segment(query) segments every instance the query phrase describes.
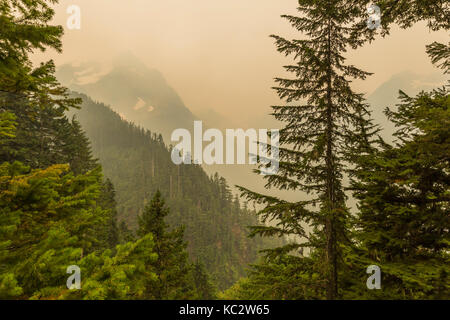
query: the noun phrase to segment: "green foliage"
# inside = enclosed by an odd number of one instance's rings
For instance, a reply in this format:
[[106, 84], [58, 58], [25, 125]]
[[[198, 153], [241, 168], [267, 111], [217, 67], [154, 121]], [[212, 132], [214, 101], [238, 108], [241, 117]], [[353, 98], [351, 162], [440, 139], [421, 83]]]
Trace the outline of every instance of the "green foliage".
[[203, 300], [212, 300], [216, 299], [216, 292], [217, 290], [215, 285], [212, 281], [203, 264], [198, 260], [192, 267], [193, 284], [196, 292], [196, 299]]
[[[32, 92], [36, 95], [29, 95], [36, 101], [51, 100], [62, 105], [66, 102], [58, 98], [67, 91], [58, 85], [52, 73], [54, 67], [52, 61], [42, 64], [33, 70], [29, 55], [36, 50], [43, 51], [47, 49], [54, 49], [60, 52], [62, 46], [61, 39], [63, 32], [62, 27], [49, 25], [55, 12], [50, 6], [58, 1], [51, 0], [3, 0], [0, 7], [0, 90], [12, 93]], [[51, 98], [49, 93], [56, 96]]]
[[307, 266], [310, 275], [319, 275], [317, 282], [327, 282], [321, 293], [316, 295], [333, 299], [338, 296], [338, 277], [342, 254], [342, 246], [348, 245], [349, 213], [345, 203], [346, 198], [342, 182], [346, 168], [347, 146], [355, 144], [364, 139], [359, 128], [368, 124], [369, 113], [362, 94], [354, 93], [350, 86], [351, 79], [364, 79], [370, 74], [350, 65], [346, 65], [344, 55], [349, 47], [355, 48], [364, 42], [350, 25], [358, 17], [359, 11], [348, 1], [306, 1], [299, 0], [299, 16], [286, 15], [282, 16], [298, 31], [304, 35], [304, 39], [288, 40], [278, 36], [273, 36], [279, 53], [294, 57], [295, 63], [285, 66], [287, 73], [292, 74], [292, 78], [276, 78], [276, 90], [280, 98], [286, 101], [285, 105], [273, 107], [273, 116], [286, 125], [280, 131], [280, 161], [278, 174], [267, 176], [266, 188], [277, 188], [281, 190], [301, 191], [308, 194], [310, 200], [291, 202], [275, 197], [258, 194], [244, 188], [240, 188], [247, 198], [266, 207], [258, 213], [263, 222], [277, 220], [277, 226], [258, 226], [253, 229], [253, 234], [271, 237], [286, 235], [292, 237], [295, 241], [277, 249], [267, 251], [267, 258], [274, 259], [289, 254], [296, 257], [303, 256], [303, 248], [309, 248], [316, 259], [314, 263], [300, 263], [299, 266]]
[[233, 286], [219, 295], [219, 299], [260, 300], [290, 300], [319, 299], [323, 298], [323, 292], [327, 283], [320, 279], [322, 275], [309, 271], [314, 269], [315, 259], [308, 257], [298, 257], [290, 255], [283, 255], [273, 259], [264, 259], [257, 264], [253, 266], [248, 278], [244, 278], [239, 281]]
[[94, 153], [101, 163], [105, 174], [115, 186], [118, 212], [119, 227], [129, 242], [133, 237], [127, 229], [137, 230], [137, 217], [143, 211], [145, 204], [158, 189], [172, 210], [166, 221], [171, 228], [185, 226], [184, 240], [188, 243], [187, 250], [192, 261], [201, 260], [204, 264], [206, 269], [220, 289], [228, 288], [238, 279], [246, 274], [245, 268], [257, 259], [258, 250], [276, 245], [277, 241], [265, 241], [260, 238], [248, 239], [246, 226], [259, 224], [252, 211], [244, 207], [232, 194], [225, 180], [217, 175], [209, 177], [199, 165], [183, 165], [177, 166], [172, 163], [170, 154], [171, 150], [164, 144], [162, 137], [138, 127], [121, 119], [119, 115], [106, 106], [95, 102], [85, 95], [75, 94], [75, 97], [83, 99], [82, 108], [74, 113], [91, 141]]
[[55, 70], [54, 63], [50, 61], [42, 64], [34, 69], [29, 56], [37, 50], [42, 51], [49, 49], [61, 50], [62, 27], [49, 25], [54, 15], [52, 4], [59, 2], [52, 0], [27, 1], [23, 0], [16, 1], [5, 0], [0, 6], [0, 111], [2, 123], [13, 120], [8, 114], [13, 114], [17, 123], [14, 138], [9, 131], [10, 140], [2, 141], [0, 152], [0, 163], [6, 161], [19, 161], [34, 168], [46, 168], [53, 164], [60, 163], [70, 163], [76, 173], [81, 173], [81, 167], [88, 171], [94, 168], [96, 164], [90, 157], [89, 144], [75, 121], [70, 122], [64, 116], [64, 112], [71, 108], [79, 106], [80, 100], [69, 98], [67, 88], [61, 86], [54, 76]]
[[[12, 284], [16, 280], [20, 285], [21, 290], [12, 290], [16, 293], [20, 292], [26, 297], [32, 296], [37, 289], [60, 285], [65, 282], [65, 269], [79, 259], [83, 253], [88, 253], [96, 243], [95, 225], [103, 223], [106, 212], [95, 206], [95, 200], [98, 196], [101, 177], [100, 170], [96, 169], [85, 174], [76, 176], [68, 170], [68, 165], [55, 165], [45, 169], [30, 170], [16, 161], [12, 164], [4, 163], [0, 166], [0, 253], [2, 280]], [[11, 287], [6, 284], [5, 290]]]
[[104, 251], [101, 255], [93, 253], [82, 259], [79, 266], [83, 271], [83, 282], [81, 290], [77, 290], [63, 291], [60, 298], [65, 299], [107, 300], [116, 299], [141, 299], [148, 298], [146, 293], [147, 289], [157, 283], [157, 277], [155, 272], [153, 266], [158, 257], [153, 250], [155, 245], [152, 234], [149, 234], [134, 242], [129, 242], [117, 246], [114, 253], [110, 250]]
[[118, 235], [119, 233], [119, 243], [129, 242], [135, 240], [135, 237], [132, 230], [130, 230], [125, 222], [126, 221], [121, 221], [119, 225], [119, 230]]
[[[109, 179], [106, 179], [102, 184], [101, 189], [101, 193], [97, 201], [97, 206], [106, 210], [107, 210], [107, 220], [105, 223], [98, 226], [97, 234], [97, 238], [100, 242], [99, 249], [114, 248], [117, 244], [130, 241], [133, 239], [129, 238], [123, 241], [121, 241], [121, 232], [118, 225], [117, 216], [117, 204], [115, 198], [115, 190], [113, 185]], [[123, 232], [127, 232], [126, 230]]]
[[29, 98], [23, 95], [17, 96], [0, 92], [0, 109], [4, 110], [5, 114], [12, 114], [4, 121], [10, 121], [14, 118], [17, 124], [15, 130], [14, 136], [3, 141], [0, 153], [0, 162], [9, 161], [7, 162], [19, 161], [34, 168], [45, 168], [53, 164], [60, 163], [69, 163], [72, 170], [76, 173], [81, 173], [95, 168], [98, 164], [92, 157], [90, 148], [90, 144], [80, 126], [76, 120], [69, 121], [64, 115], [64, 110], [56, 108], [54, 104], [45, 104], [33, 105]]
[[422, 92], [416, 97], [412, 98], [400, 92], [401, 103], [395, 112], [387, 109], [386, 113], [398, 128], [395, 135], [398, 139], [396, 146], [384, 145], [370, 153], [363, 155], [359, 158], [359, 169], [352, 184], [355, 196], [359, 201], [359, 212], [357, 222], [359, 250], [358, 260], [366, 265], [375, 264], [381, 267], [383, 274], [383, 290], [373, 297], [419, 299], [449, 297], [449, 251], [450, 239], [448, 231], [450, 227], [449, 211], [450, 199], [450, 178], [448, 170], [450, 166], [450, 98], [447, 91], [443, 89], [428, 93]]
[[1, 141], [6, 138], [14, 138], [15, 135], [14, 135], [16, 123], [15, 121], [16, 119], [14, 115], [10, 113], [5, 112], [1, 112], [3, 113], [0, 113], [0, 137]]
[[[447, 30], [450, 28], [450, 12], [447, 0], [436, 0], [432, 1], [426, 0], [380, 0], [376, 1], [368, 0], [357, 0], [351, 2], [354, 11], [356, 15], [357, 20], [352, 23], [353, 33], [356, 36], [365, 38], [366, 42], [375, 40], [378, 34], [384, 37], [389, 35], [392, 27], [397, 26], [404, 29], [409, 28], [419, 22], [424, 21], [429, 29], [433, 31], [437, 31], [442, 29]], [[380, 20], [381, 28], [377, 28], [373, 29], [367, 28], [367, 20], [369, 17], [368, 7], [374, 4], [380, 8]]]
[[187, 299], [191, 294], [191, 284], [189, 280], [190, 268], [187, 258], [186, 244], [183, 239], [184, 228], [178, 228], [172, 231], [167, 231], [168, 227], [164, 220], [170, 212], [161, 196], [161, 192], [157, 191], [151, 201], [145, 208], [139, 219], [138, 235], [142, 237], [148, 234], [153, 234], [155, 242], [155, 246], [154, 250], [158, 257], [154, 265], [157, 280], [152, 286], [147, 288], [146, 293], [146, 297], [152, 299]]
[[[431, 30], [448, 29], [450, 28], [450, 10], [447, 2], [442, 0], [433, 1], [425, 0], [383, 0], [375, 2], [380, 6], [382, 17], [382, 22], [384, 26], [394, 23], [403, 28], [407, 28], [420, 21], [426, 21], [428, 26]], [[368, 3], [371, 1], [363, 1]]]
[[430, 57], [433, 64], [442, 69], [443, 69], [446, 74], [450, 74], [450, 43], [446, 45], [436, 42], [431, 43], [433, 44], [427, 45], [427, 52]]

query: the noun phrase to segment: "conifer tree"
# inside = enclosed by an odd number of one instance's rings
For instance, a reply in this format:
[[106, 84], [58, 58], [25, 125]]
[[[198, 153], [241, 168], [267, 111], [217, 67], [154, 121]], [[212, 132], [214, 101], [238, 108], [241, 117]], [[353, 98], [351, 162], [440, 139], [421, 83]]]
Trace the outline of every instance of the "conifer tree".
[[120, 232], [117, 219], [117, 204], [115, 198], [115, 191], [114, 187], [112, 183], [108, 178], [102, 184], [101, 189], [101, 193], [97, 201], [97, 205], [101, 208], [107, 210], [107, 214], [106, 221], [98, 226], [97, 237], [100, 242], [100, 248], [103, 249], [109, 248], [111, 249], [115, 248], [120, 241]]
[[131, 231], [124, 220], [122, 220], [119, 224], [119, 243], [123, 243], [133, 241], [135, 240], [135, 236], [132, 230]]
[[360, 168], [352, 184], [355, 191], [355, 196], [359, 201], [359, 210], [357, 227], [361, 253], [359, 259], [367, 265], [374, 264], [381, 267], [383, 274], [383, 290], [377, 295], [384, 298], [395, 298], [420, 299], [449, 297], [448, 275], [450, 258], [448, 254], [450, 219], [450, 179], [448, 169], [450, 165], [450, 116], [449, 112], [450, 102], [448, 91], [444, 89], [428, 93], [423, 92], [413, 98], [401, 92], [401, 103], [396, 111], [387, 111], [388, 117], [399, 127], [395, 135], [398, 139], [395, 146], [385, 145], [377, 151], [360, 157]]
[[192, 272], [194, 286], [196, 293], [196, 299], [201, 300], [212, 300], [216, 298], [216, 289], [210, 277], [206, 271], [204, 265], [199, 260], [193, 265]]
[[[350, 86], [351, 79], [364, 79], [370, 74], [350, 65], [346, 65], [344, 55], [348, 47], [356, 48], [362, 41], [351, 25], [360, 13], [352, 1], [321, 1], [299, 0], [299, 16], [283, 15], [297, 31], [302, 32], [303, 39], [288, 40], [278, 36], [273, 36], [279, 52], [293, 57], [295, 63], [285, 67], [286, 71], [292, 74], [293, 78], [275, 78], [278, 85], [275, 89], [281, 99], [286, 100], [286, 105], [273, 107], [273, 116], [286, 124], [280, 131], [280, 161], [278, 174], [267, 176], [267, 188], [275, 187], [282, 190], [292, 190], [306, 192], [311, 199], [290, 202], [274, 197], [261, 195], [242, 188], [243, 193], [250, 199], [266, 206], [259, 214], [263, 221], [277, 220], [277, 226], [254, 227], [252, 232], [263, 236], [286, 235], [294, 235], [307, 241], [301, 243], [295, 242], [274, 250], [268, 250], [269, 257], [279, 257], [289, 253], [296, 257], [299, 265], [310, 269], [310, 274], [320, 275], [315, 284], [323, 283], [322, 290], [327, 299], [338, 298], [338, 277], [342, 246], [347, 243], [348, 211], [342, 182], [345, 169], [344, 159], [346, 146], [353, 143], [360, 138], [354, 129], [364, 124], [368, 114], [362, 94], [354, 93]], [[311, 248], [311, 254], [307, 257], [302, 256], [302, 247]], [[305, 225], [312, 227], [312, 233], [306, 230]]]
[[170, 211], [166, 206], [160, 192], [158, 190], [151, 201], [145, 208], [139, 219], [138, 235], [142, 237], [148, 234], [152, 234], [155, 243], [154, 250], [158, 257], [154, 265], [154, 270], [158, 280], [149, 287], [147, 289], [148, 298], [160, 300], [165, 299], [188, 299], [192, 294], [192, 285], [189, 278], [190, 272], [190, 266], [187, 260], [186, 244], [183, 239], [184, 228], [181, 227], [169, 232], [165, 219]]
[[[383, 292], [370, 292], [369, 297], [405, 299], [449, 298], [448, 271], [449, 219], [450, 189], [448, 168], [450, 163], [449, 131], [450, 117], [449, 110], [450, 102], [447, 86], [429, 93], [423, 92], [412, 98], [400, 91], [400, 103], [395, 110], [386, 109], [386, 114], [397, 127], [395, 135], [397, 142], [392, 146], [381, 141], [370, 144], [366, 151], [354, 156], [353, 160], [357, 164], [352, 176], [351, 183], [355, 198], [359, 199], [356, 235], [359, 242], [357, 256], [352, 259], [356, 264], [361, 263], [365, 265], [375, 264], [381, 267], [383, 274]], [[438, 43], [427, 46], [427, 51], [435, 65], [448, 73], [450, 52], [449, 47]], [[367, 290], [357, 290], [358, 284], [350, 288], [359, 297], [367, 295]], [[354, 277], [361, 279], [366, 275], [359, 275]]]
[[20, 161], [34, 168], [45, 168], [53, 164], [60, 163], [70, 163], [72, 171], [76, 173], [83, 173], [93, 169], [98, 165], [97, 161], [93, 159], [90, 144], [76, 119], [69, 120], [65, 115], [65, 110], [56, 108], [54, 104], [48, 104], [33, 106], [33, 104], [27, 96], [23, 94], [0, 93], [0, 108], [3, 113], [11, 114], [15, 117], [17, 124], [15, 132], [15, 136], [5, 141], [0, 152], [0, 162], [9, 161], [7, 162]]

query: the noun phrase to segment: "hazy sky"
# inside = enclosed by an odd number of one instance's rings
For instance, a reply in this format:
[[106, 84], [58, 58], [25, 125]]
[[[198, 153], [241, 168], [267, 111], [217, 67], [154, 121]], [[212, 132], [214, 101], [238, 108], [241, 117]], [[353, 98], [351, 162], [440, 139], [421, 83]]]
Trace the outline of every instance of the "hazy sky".
[[[66, 25], [68, 7], [73, 4], [80, 5], [82, 16], [81, 30], [67, 30], [63, 39], [64, 51], [60, 56], [51, 52], [36, 56], [35, 60], [54, 58], [57, 65], [74, 61], [94, 60], [107, 61], [121, 52], [131, 51], [147, 65], [162, 72], [170, 85], [179, 93], [188, 108], [193, 111], [211, 108], [230, 118], [242, 121], [254, 113], [267, 114], [270, 105], [278, 103], [276, 96], [270, 88], [273, 84], [273, 78], [283, 74], [282, 66], [289, 61], [277, 52], [269, 35], [274, 33], [291, 38], [300, 37], [280, 15], [295, 12], [297, 0], [129, 0], [61, 0], [57, 8], [56, 23]], [[425, 45], [435, 40], [443, 42], [448, 41], [448, 35], [444, 32], [429, 32], [422, 23], [408, 30], [393, 30], [390, 36], [348, 54], [349, 62], [375, 74], [363, 83], [356, 83], [358, 89], [368, 93], [395, 74], [407, 70], [425, 74], [436, 72], [425, 53]]]

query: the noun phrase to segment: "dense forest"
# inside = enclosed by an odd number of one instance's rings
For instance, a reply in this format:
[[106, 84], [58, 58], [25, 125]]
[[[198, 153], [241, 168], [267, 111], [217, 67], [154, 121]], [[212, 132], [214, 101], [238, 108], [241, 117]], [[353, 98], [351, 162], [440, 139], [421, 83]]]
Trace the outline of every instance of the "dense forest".
[[240, 203], [237, 196], [233, 196], [225, 180], [217, 175], [209, 177], [199, 165], [175, 165], [171, 160], [171, 151], [165, 144], [161, 135], [147, 131], [124, 120], [107, 106], [94, 102], [86, 95], [72, 94], [74, 98], [82, 99], [81, 109], [71, 114], [81, 125], [91, 143], [94, 156], [99, 159], [105, 175], [114, 185], [117, 204], [118, 219], [124, 222], [132, 229], [136, 228], [139, 214], [143, 209], [146, 203], [157, 190], [161, 192], [171, 210], [171, 214], [167, 218], [168, 224], [175, 227], [182, 226], [186, 227], [185, 238], [188, 244], [188, 251], [192, 259], [202, 261], [215, 280], [219, 288], [224, 289], [230, 286], [241, 277], [245, 275], [245, 268], [256, 260], [258, 251], [279, 244], [277, 239], [247, 238], [247, 227], [259, 223], [253, 212]]
[[[225, 180], [217, 175], [209, 177], [199, 165], [174, 165], [170, 160], [170, 149], [158, 133], [148, 131], [124, 120], [107, 106], [82, 94], [71, 92], [57, 81], [53, 60], [34, 66], [30, 59], [33, 52], [53, 49], [61, 53], [63, 28], [52, 24], [53, 0], [0, 0], [0, 299], [392, 299], [450, 299], [450, 171], [450, 100], [447, 86], [410, 97], [399, 89], [400, 103], [384, 111], [396, 128], [394, 143], [388, 143], [381, 138], [382, 124], [374, 123], [364, 95], [353, 90], [352, 81], [365, 79], [371, 74], [346, 62], [346, 50], [355, 50], [381, 36], [388, 37], [391, 26], [406, 28], [419, 21], [425, 21], [431, 30], [449, 30], [449, 10], [443, 1], [382, 1], [382, 33], [367, 27], [366, 1], [322, 1], [298, 0], [299, 16], [283, 16], [301, 35], [301, 40], [272, 36], [279, 52], [293, 59], [294, 63], [284, 68], [291, 77], [276, 78], [275, 91], [286, 104], [273, 107], [273, 116], [285, 125], [280, 132], [280, 171], [266, 178], [267, 195], [240, 187], [242, 199], [232, 194]], [[446, 74], [450, 74], [450, 45], [434, 42], [424, 48], [434, 65]], [[382, 290], [367, 290], [367, 266], [378, 266], [382, 271]], [[290, 202], [269, 194], [274, 189], [308, 193], [308, 199]], [[82, 286], [69, 285], [67, 269], [75, 266], [82, 271]], [[350, 195], [357, 201], [357, 208], [347, 206]]]

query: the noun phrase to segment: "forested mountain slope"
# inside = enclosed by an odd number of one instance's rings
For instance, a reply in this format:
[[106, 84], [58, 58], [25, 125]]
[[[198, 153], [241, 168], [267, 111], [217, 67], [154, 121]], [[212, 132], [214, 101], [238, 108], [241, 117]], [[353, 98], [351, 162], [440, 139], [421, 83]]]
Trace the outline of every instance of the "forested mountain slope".
[[161, 136], [150, 132], [122, 119], [119, 115], [103, 104], [95, 102], [85, 95], [74, 94], [83, 99], [82, 109], [75, 112], [75, 116], [91, 141], [94, 154], [103, 166], [105, 176], [111, 179], [115, 187], [118, 206], [118, 217], [132, 228], [136, 227], [138, 214], [157, 189], [164, 195], [171, 210], [168, 223], [172, 226], [184, 225], [186, 227], [185, 238], [188, 242], [188, 250], [192, 258], [201, 260], [215, 279], [220, 288], [225, 288], [245, 274], [245, 268], [256, 259], [258, 250], [271, 245], [259, 238], [251, 239], [247, 237], [247, 226], [258, 224], [257, 220], [250, 210], [241, 207], [237, 199], [233, 197], [225, 180], [217, 175], [209, 177], [199, 165], [185, 165], [177, 166], [171, 161], [169, 148], [165, 145]]
[[99, 64], [83, 64], [77, 67], [67, 64], [58, 68], [57, 76], [61, 83], [75, 91], [84, 93], [97, 100], [112, 106], [114, 110], [136, 124], [150, 129], [155, 132], [161, 133], [165, 140], [169, 139], [171, 132], [177, 128], [191, 128], [196, 118], [186, 106], [175, 90], [169, 85], [164, 77], [158, 70], [149, 68], [137, 58], [129, 53], [115, 58], [109, 71], [104, 74], [97, 70]]

